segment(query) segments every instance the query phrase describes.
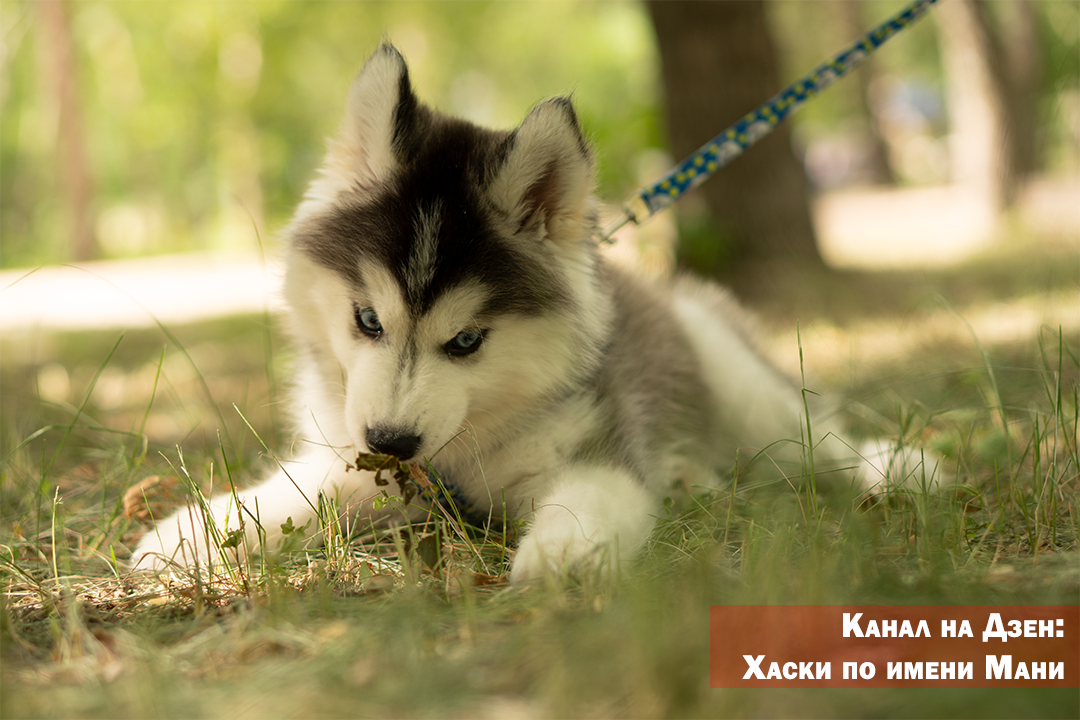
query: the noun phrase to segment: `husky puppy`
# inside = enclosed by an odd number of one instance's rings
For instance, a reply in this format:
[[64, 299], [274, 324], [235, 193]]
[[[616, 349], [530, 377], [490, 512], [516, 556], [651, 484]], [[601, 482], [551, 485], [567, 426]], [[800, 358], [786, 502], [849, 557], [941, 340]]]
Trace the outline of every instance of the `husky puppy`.
[[[284, 291], [300, 365], [295, 410], [303, 452], [259, 485], [210, 499], [209, 518], [223, 532], [243, 527], [242, 551], [277, 548], [287, 519], [300, 528], [315, 516], [320, 497], [331, 498], [355, 526], [390, 519], [394, 509], [372, 507], [381, 491], [372, 472], [348, 467], [360, 452], [379, 453], [426, 465], [471, 508], [491, 517], [521, 520], [525, 530], [512, 562], [511, 580], [610, 567], [632, 558], [647, 540], [664, 500], [697, 485], [714, 485], [718, 474], [756, 455], [777, 476], [799, 477], [806, 426], [799, 389], [764, 360], [748, 341], [738, 306], [718, 287], [686, 278], [660, 285], [643, 282], [606, 263], [598, 250], [592, 155], [568, 97], [543, 101], [512, 131], [492, 131], [435, 111], [416, 99], [403, 58], [390, 44], [381, 46], [351, 85], [343, 126], [289, 228]], [[140, 568], [201, 563], [216, 555], [201, 510], [187, 508], [162, 521], [140, 541], [132, 559]], [[814, 425], [814, 458], [836, 485], [857, 484], [869, 470], [835, 428]], [[414, 514], [423, 510], [419, 498], [409, 506]]]

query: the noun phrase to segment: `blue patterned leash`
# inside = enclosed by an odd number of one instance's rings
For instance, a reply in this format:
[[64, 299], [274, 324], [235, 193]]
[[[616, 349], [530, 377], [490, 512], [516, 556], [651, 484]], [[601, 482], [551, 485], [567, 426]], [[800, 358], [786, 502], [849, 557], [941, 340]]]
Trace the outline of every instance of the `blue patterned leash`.
[[700, 185], [714, 173], [740, 155], [745, 150], [769, 133], [795, 109], [858, 66], [883, 43], [924, 15], [937, 0], [916, 0], [901, 11], [868, 32], [840, 53], [782, 91], [718, 135], [657, 181], [636, 191], [623, 205], [621, 214], [599, 237], [604, 242], [613, 242], [613, 235], [628, 222], [639, 225], [673, 204], [686, 192]]

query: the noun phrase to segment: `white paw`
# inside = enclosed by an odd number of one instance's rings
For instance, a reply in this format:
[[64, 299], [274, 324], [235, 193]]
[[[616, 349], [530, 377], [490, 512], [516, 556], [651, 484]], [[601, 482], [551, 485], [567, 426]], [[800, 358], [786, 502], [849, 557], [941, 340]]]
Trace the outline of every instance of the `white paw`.
[[[140, 539], [130, 561], [133, 569], [158, 571], [173, 567], [191, 567], [197, 564], [204, 567], [211, 561], [216, 564], [229, 560], [234, 561], [245, 554], [248, 537], [234, 539], [239, 541], [234, 549], [221, 550], [220, 543], [228, 538], [230, 531], [238, 530], [239, 526], [235, 512], [228, 514], [230, 502], [223, 503], [219, 500], [210, 505], [211, 518], [217, 522], [208, 529], [202, 510], [191, 507], [182, 508], [171, 516], [159, 522]], [[255, 535], [249, 532], [247, 536]]]
[[516, 583], [532, 581], [544, 577], [559, 577], [591, 572], [606, 574], [612, 562], [612, 543], [604, 541], [603, 533], [594, 528], [587, 536], [587, 531], [578, 520], [564, 509], [560, 516], [543, 523], [537, 523], [522, 540], [516, 552], [511, 570], [511, 581]]
[[860, 472], [862, 484], [865, 489], [878, 491], [887, 487], [898, 487], [913, 490], [925, 489], [931, 491], [938, 489], [944, 481], [943, 476], [945, 465], [945, 459], [931, 451], [915, 447], [900, 447], [885, 441], [867, 441], [860, 449], [861, 463]]
[[511, 568], [511, 581], [517, 583], [548, 577], [594, 574], [602, 576], [618, 571], [621, 563], [630, 561], [642, 547], [654, 525], [652, 514], [654, 501], [643, 486], [620, 469], [591, 466], [568, 467], [554, 482], [553, 490], [533, 514], [528, 532], [520, 543]]

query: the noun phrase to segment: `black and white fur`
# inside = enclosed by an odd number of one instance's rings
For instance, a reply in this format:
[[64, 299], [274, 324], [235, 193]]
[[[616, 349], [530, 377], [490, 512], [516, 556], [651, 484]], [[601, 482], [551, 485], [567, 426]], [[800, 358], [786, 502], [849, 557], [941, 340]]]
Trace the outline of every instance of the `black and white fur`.
[[[690, 279], [650, 286], [604, 262], [596, 240], [597, 209], [593, 194], [593, 160], [569, 98], [555, 98], [537, 105], [515, 131], [492, 131], [434, 111], [416, 100], [402, 56], [385, 44], [371, 57], [351, 87], [344, 124], [290, 227], [284, 293], [300, 358], [295, 414], [301, 435], [300, 456], [261, 483], [237, 493], [245, 509], [247, 549], [259, 546], [251, 517], [257, 509], [269, 551], [278, 546], [280, 525], [290, 517], [297, 528], [312, 518], [320, 492], [362, 521], [379, 518], [370, 501], [380, 492], [371, 473], [346, 469], [357, 452], [388, 452], [411, 462], [425, 459], [474, 506], [524, 521], [526, 530], [513, 559], [511, 578], [516, 581], [585, 568], [607, 568], [633, 557], [648, 538], [663, 500], [696, 485], [711, 485], [736, 459], [770, 447], [767, 465], [796, 473], [803, 450], [797, 442], [805, 425], [798, 389], [765, 361], [746, 339], [739, 310], [718, 287]], [[161, 523], [141, 541], [133, 557], [139, 568], [207, 560], [202, 514], [186, 508]], [[818, 467], [854, 468], [856, 454], [835, 428], [818, 426]], [[211, 501], [211, 518], [223, 529], [237, 528], [240, 515], [230, 495]], [[836, 484], [863, 482], [853, 470], [832, 472]]]

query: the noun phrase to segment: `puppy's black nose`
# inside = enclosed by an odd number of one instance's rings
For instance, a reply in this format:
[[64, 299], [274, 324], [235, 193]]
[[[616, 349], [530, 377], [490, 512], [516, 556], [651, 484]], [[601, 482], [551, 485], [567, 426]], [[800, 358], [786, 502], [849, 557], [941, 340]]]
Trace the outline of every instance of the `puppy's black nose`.
[[412, 459], [416, 455], [421, 443], [421, 437], [406, 429], [390, 427], [375, 426], [368, 429], [366, 436], [366, 442], [370, 451], [374, 453], [392, 455], [402, 460]]

